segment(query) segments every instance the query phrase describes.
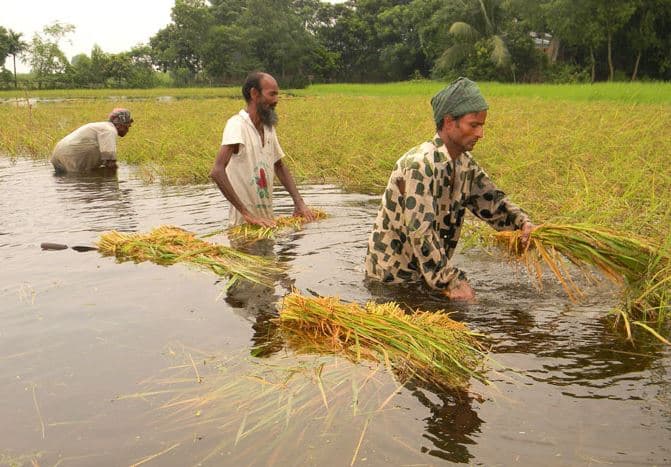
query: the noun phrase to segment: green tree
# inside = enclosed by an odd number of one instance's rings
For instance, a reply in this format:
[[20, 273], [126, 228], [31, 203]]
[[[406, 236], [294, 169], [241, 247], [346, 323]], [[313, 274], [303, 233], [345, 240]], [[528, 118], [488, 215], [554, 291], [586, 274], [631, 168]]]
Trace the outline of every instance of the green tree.
[[627, 41], [633, 48], [636, 54], [631, 79], [634, 82], [637, 78], [638, 72], [641, 59], [644, 52], [651, 49], [662, 45], [662, 37], [660, 37], [660, 31], [655, 28], [656, 24], [655, 20], [658, 13], [664, 9], [664, 4], [669, 5], [669, 1], [646, 0], [642, 0], [637, 9], [632, 16], [627, 33]]
[[92, 71], [91, 60], [88, 55], [83, 53], [74, 56], [71, 61], [71, 65], [69, 68], [69, 80], [75, 87], [88, 87], [94, 82]]
[[552, 34], [568, 47], [574, 47], [580, 50], [587, 50], [590, 69], [591, 82], [596, 81], [596, 52], [606, 41], [605, 32], [595, 17], [594, 6], [591, 1], [579, 0], [554, 0], [546, 5], [545, 9], [548, 26]]
[[604, 32], [607, 44], [607, 57], [609, 73], [608, 80], [612, 81], [614, 75], [613, 54], [613, 36], [622, 29], [636, 10], [640, 0], [591, 0], [595, 5], [595, 19]]
[[485, 47], [488, 51], [490, 61], [498, 70], [511, 70], [511, 55], [506, 40], [505, 32], [506, 22], [510, 19], [506, 13], [502, 0], [472, 0], [465, 3], [466, 8], [461, 14], [464, 19], [460, 21], [454, 21], [449, 28], [449, 33], [452, 39], [452, 44], [446, 48], [436, 62], [436, 67], [444, 73], [456, 68], [470, 57], [477, 56]]
[[376, 34], [381, 46], [380, 55], [382, 68], [386, 73], [385, 78], [393, 80], [405, 80], [418, 73], [425, 76], [429, 74], [430, 66], [421, 44], [418, 26], [424, 20], [423, 2], [414, 2], [406, 3], [398, 2], [399, 4], [383, 9], [377, 16]]
[[75, 30], [74, 25], [56, 22], [43, 28], [42, 33], [35, 33], [29, 48], [30, 61], [31, 69], [38, 83], [38, 87], [42, 88], [44, 84], [54, 85], [59, 78], [62, 78], [69, 65], [69, 63], [59, 46], [59, 42], [67, 35]]
[[18, 84], [16, 68], [16, 58], [22, 54], [27, 50], [28, 44], [20, 39], [23, 34], [10, 29], [6, 31], [5, 47], [5, 51], [4, 55], [0, 50], [0, 56], [4, 58], [8, 55], [12, 56], [13, 67], [14, 87], [17, 88]]
[[6, 58], [9, 53], [9, 37], [7, 29], [1, 26], [0, 27], [0, 67], [4, 66]]
[[202, 0], [176, 0], [171, 13], [172, 23], [160, 30], [150, 39], [150, 43], [154, 64], [164, 71], [169, 71], [177, 78], [186, 80], [183, 84], [195, 78], [203, 69], [203, 46], [207, 41], [208, 30], [216, 23], [210, 7]]

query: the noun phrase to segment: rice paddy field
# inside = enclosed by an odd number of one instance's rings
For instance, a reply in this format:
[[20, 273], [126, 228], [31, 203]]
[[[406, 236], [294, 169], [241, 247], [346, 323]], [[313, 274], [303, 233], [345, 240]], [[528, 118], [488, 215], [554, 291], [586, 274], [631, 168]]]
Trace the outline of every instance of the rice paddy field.
[[[461, 464], [507, 465], [671, 464], [671, 348], [643, 329], [633, 327], [633, 343], [608, 314], [622, 302], [619, 287], [605, 280], [594, 283], [569, 270], [583, 297], [571, 301], [559, 280], [546, 273], [539, 289], [534, 276], [476, 240], [487, 232], [474, 227], [454, 261], [468, 273], [479, 299], [476, 303], [456, 304], [416, 287], [387, 288], [364, 281], [365, 244], [392, 164], [408, 149], [434, 134], [428, 99], [444, 85], [433, 81], [377, 85], [317, 85], [284, 93], [279, 104], [279, 137], [307, 203], [327, 214], [323, 219], [245, 246], [245, 253], [261, 254], [276, 267], [271, 283], [233, 281], [186, 262], [120, 262], [97, 251], [41, 251], [41, 242], [95, 246], [107, 231], [130, 235], [171, 224], [213, 243], [236, 247], [225, 231], [229, 204], [207, 178], [227, 119], [243, 106], [237, 88], [12, 92], [0, 93], [0, 378], [0, 465], [438, 465]], [[596, 226], [649, 242], [666, 255], [671, 249], [671, 84], [657, 83], [541, 86], [481, 84], [490, 105], [485, 134], [473, 154], [496, 183], [539, 224]], [[407, 375], [414, 370], [385, 349], [367, 359], [360, 341], [342, 353], [329, 353], [315, 327], [298, 335], [279, 320], [283, 299], [292, 292], [355, 304], [395, 302], [404, 310], [444, 311], [479, 340], [477, 377], [459, 377], [459, 390]], [[47, 160], [54, 143], [84, 122], [104, 120], [111, 107], [128, 106], [136, 120], [128, 135], [117, 142], [121, 169], [113, 176], [56, 176]], [[276, 215], [291, 215], [291, 198], [278, 188]], [[337, 328], [338, 346], [354, 342], [345, 328]], [[669, 339], [668, 321], [656, 330]]]

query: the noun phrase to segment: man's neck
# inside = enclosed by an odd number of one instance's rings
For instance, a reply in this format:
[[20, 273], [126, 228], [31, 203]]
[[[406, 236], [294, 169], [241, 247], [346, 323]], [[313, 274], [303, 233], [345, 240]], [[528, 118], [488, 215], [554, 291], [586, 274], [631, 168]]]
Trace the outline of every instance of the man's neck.
[[447, 132], [441, 131], [438, 134], [441, 139], [445, 145], [447, 150], [450, 157], [453, 161], [459, 158], [459, 157], [463, 152], [463, 148], [459, 145], [456, 144], [448, 137]]
[[258, 131], [261, 132], [263, 129], [263, 124], [260, 116], [256, 110], [255, 106], [249, 105], [248, 105], [246, 109], [251, 121]]

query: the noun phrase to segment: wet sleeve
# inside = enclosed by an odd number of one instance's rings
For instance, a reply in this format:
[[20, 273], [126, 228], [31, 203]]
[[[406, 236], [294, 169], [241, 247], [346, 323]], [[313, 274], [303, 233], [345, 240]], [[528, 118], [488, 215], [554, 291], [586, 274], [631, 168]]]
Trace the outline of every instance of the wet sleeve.
[[509, 200], [503, 191], [499, 190], [479, 166], [474, 165], [474, 174], [471, 184], [470, 196], [466, 199], [466, 206], [478, 217], [486, 222], [498, 231], [507, 230], [515, 230], [520, 229], [525, 222], [529, 221], [529, 217], [516, 205]]
[[221, 145], [232, 145], [239, 144], [244, 145], [244, 141], [242, 127], [242, 120], [238, 116], [234, 116], [228, 120], [224, 129], [222, 139]]
[[103, 161], [116, 160], [116, 139], [117, 133], [115, 128], [111, 131], [102, 131], [97, 133], [98, 142], [101, 159]]
[[428, 164], [414, 162], [412, 166], [404, 172], [405, 194], [403, 198], [403, 219], [408, 232], [408, 240], [411, 245], [413, 253], [418, 262], [417, 266], [426, 283], [433, 289], [447, 289], [456, 278], [465, 279], [464, 273], [451, 265], [436, 227], [436, 215], [434, 205], [434, 197], [431, 188], [431, 182], [433, 178], [432, 168]]

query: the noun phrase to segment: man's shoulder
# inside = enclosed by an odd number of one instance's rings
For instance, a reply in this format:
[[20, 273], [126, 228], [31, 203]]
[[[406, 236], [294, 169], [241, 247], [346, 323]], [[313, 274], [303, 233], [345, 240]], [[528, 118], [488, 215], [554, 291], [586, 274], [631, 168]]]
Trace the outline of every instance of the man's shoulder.
[[244, 110], [241, 110], [237, 113], [233, 115], [227, 120], [227, 124], [242, 125], [245, 121], [249, 119], [247, 112], [243, 109]]
[[429, 156], [433, 154], [434, 147], [430, 144], [422, 143], [408, 150], [397, 162], [396, 166], [401, 169], [406, 170], [415, 170], [432, 163], [433, 158]]
[[116, 133], [116, 129], [112, 123], [107, 121], [108, 122], [93, 122], [85, 124], [73, 131], [70, 135], [74, 136], [93, 137], [96, 135], [106, 132], [112, 132]]
[[112, 131], [116, 132], [116, 128], [112, 122], [106, 121], [96, 122], [89, 123], [79, 128], [81, 129], [85, 129], [97, 131]]

